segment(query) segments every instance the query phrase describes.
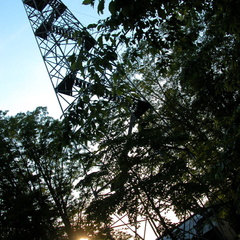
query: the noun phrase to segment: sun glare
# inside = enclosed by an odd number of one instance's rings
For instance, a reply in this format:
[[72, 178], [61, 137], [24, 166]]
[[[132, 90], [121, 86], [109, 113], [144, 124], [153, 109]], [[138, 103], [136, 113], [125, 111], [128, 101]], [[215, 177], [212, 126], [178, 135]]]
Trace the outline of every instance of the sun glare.
[[78, 240], [90, 240], [87, 238], [81, 238]]

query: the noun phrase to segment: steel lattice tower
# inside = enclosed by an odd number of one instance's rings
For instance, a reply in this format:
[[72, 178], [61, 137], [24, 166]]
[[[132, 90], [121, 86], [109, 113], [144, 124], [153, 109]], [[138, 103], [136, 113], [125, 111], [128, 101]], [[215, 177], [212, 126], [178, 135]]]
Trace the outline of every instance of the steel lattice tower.
[[[87, 73], [84, 76], [77, 71], [73, 71], [69, 59], [72, 55], [86, 54], [83, 58], [89, 58], [93, 49], [96, 48], [96, 42], [94, 38], [78, 20], [61, 0], [22, 0], [29, 20], [43, 59], [49, 75], [52, 85], [54, 89], [63, 114], [69, 109], [74, 102], [78, 100], [80, 89], [89, 87], [92, 83]], [[146, 111], [150, 108], [150, 104], [144, 101], [136, 100], [136, 107], [133, 113], [137, 119]], [[100, 77], [105, 79], [107, 84], [109, 85], [109, 77], [104, 73]], [[118, 100], [123, 98], [121, 96], [117, 96], [113, 99], [109, 96], [105, 96], [111, 100]], [[121, 217], [115, 222], [121, 225], [125, 225]]]
[[[37, 42], [55, 92], [63, 114], [71, 107], [71, 104], [77, 100], [79, 96], [79, 88], [89, 88], [92, 84], [88, 71], [81, 75], [80, 71], [72, 70], [70, 59], [73, 55], [81, 58], [82, 65], [86, 64], [86, 59], [91, 58], [93, 49], [97, 47], [95, 39], [78, 20], [64, 4], [61, 0], [22, 0], [29, 20]], [[138, 118], [150, 108], [150, 104], [145, 101], [135, 99], [135, 108], [134, 113], [136, 118]], [[106, 86], [111, 87], [111, 74], [104, 72], [99, 77], [104, 80]], [[114, 95], [114, 99], [111, 92], [107, 91], [104, 97], [114, 101], [121, 101], [124, 97]]]
[[[70, 108], [72, 103], [78, 100], [80, 92], [79, 89], [90, 87], [92, 83], [87, 73], [83, 75], [76, 71], [72, 70], [69, 58], [74, 55], [82, 57], [86, 59], [92, 56], [92, 49], [96, 48], [96, 42], [94, 38], [70, 11], [61, 0], [22, 0], [29, 20], [36, 39], [47, 70], [61, 108], [63, 114]], [[141, 117], [151, 106], [148, 102], [135, 99], [137, 103], [133, 114], [136, 119]], [[120, 225], [127, 225], [120, 216], [112, 226], [121, 224]], [[100, 77], [106, 80], [106, 84], [111, 85], [110, 78], [104, 73]], [[113, 97], [105, 96], [111, 100], [118, 100], [123, 98], [120, 96]], [[145, 239], [145, 232], [142, 237], [135, 231], [137, 239]], [[140, 222], [145, 222], [145, 225], [149, 220], [147, 218], [139, 221]], [[180, 231], [185, 232], [185, 226], [182, 230], [180, 225]], [[161, 239], [170, 239], [167, 237], [165, 238], [158, 238]], [[150, 227], [154, 230], [154, 225]], [[81, 56], [81, 54], [85, 54], [85, 56]], [[189, 233], [188, 229], [185, 233]]]
[[26, 12], [39, 47], [40, 51], [48, 72], [51, 82], [53, 86], [63, 113], [68, 108], [70, 104], [78, 98], [79, 87], [85, 87], [89, 82], [87, 75], [84, 78], [71, 70], [71, 65], [68, 59], [72, 56], [78, 54], [81, 48], [84, 48], [85, 52], [90, 52], [95, 44], [95, 40], [86, 30], [83, 26], [63, 3], [59, 0], [23, 0]]

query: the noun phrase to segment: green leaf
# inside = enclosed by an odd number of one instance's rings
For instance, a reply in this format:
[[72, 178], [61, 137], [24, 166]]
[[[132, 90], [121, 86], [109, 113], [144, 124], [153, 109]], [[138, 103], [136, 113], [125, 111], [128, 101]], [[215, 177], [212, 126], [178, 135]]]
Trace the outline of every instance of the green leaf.
[[104, 14], [103, 13], [105, 2], [105, 0], [100, 0], [98, 6], [98, 13]]
[[95, 0], [85, 0], [81, 3], [84, 5], [92, 5], [93, 7]]
[[103, 36], [100, 36], [97, 41], [100, 48], [103, 48]]
[[89, 24], [87, 27], [89, 29], [98, 27], [97, 26], [97, 24]]
[[114, 15], [116, 12], [116, 5], [115, 1], [111, 1], [109, 5], [109, 10], [112, 15]]

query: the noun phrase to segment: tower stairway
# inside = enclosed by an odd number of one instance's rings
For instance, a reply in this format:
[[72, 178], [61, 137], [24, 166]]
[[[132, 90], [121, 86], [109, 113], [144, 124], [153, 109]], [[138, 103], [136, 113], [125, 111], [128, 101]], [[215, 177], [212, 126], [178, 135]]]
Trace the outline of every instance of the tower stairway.
[[[86, 58], [91, 57], [90, 51], [95, 45], [95, 40], [86, 29], [70, 11], [60, 0], [23, 0], [24, 6], [41, 53], [43, 59], [58, 100], [63, 114], [67, 111], [71, 103], [77, 100], [80, 86], [87, 86], [91, 82], [87, 74], [84, 77], [77, 72], [73, 72], [69, 58], [74, 55], [78, 56], [81, 49], [87, 54]], [[86, 84], [79, 84], [83, 81]], [[79, 80], [80, 77], [83, 80]]]
[[[85, 54], [85, 56], [81, 56], [82, 59], [89, 59], [92, 55], [91, 51], [96, 47], [96, 42], [94, 38], [70, 11], [61, 0], [23, 0], [24, 5], [33, 31], [35, 36], [41, 53], [58, 100], [63, 114], [72, 106], [70, 104], [78, 100], [80, 88], [89, 88], [92, 84], [91, 79], [89, 78], [87, 73], [83, 75], [76, 71], [72, 72], [71, 63], [68, 59], [73, 56], [79, 56], [79, 52], [82, 50], [80, 54]], [[143, 101], [137, 99], [134, 100], [136, 116], [138, 118], [150, 108], [149, 104]], [[118, 96], [106, 90], [105, 97], [112, 101], [116, 101], [118, 102], [124, 100], [124, 96]], [[104, 78], [107, 85], [112, 81], [104, 74], [99, 78]]]
[[[94, 57], [94, 50], [99, 47], [96, 42], [95, 37], [91, 34], [85, 28], [64, 4], [61, 0], [22, 0], [29, 20], [39, 48], [53, 87], [62, 111], [63, 115], [67, 114], [68, 110], [78, 101], [82, 90], [86, 90], [94, 87], [94, 82], [91, 80], [87, 71], [82, 74], [82, 71], [73, 70], [70, 59], [74, 56], [81, 59], [83, 68], [83, 72], [87, 63], [87, 59]], [[125, 101], [125, 97], [117, 95], [111, 91], [111, 73], [99, 73], [99, 79], [103, 79], [104, 86], [104, 90], [102, 98], [107, 99], [116, 103]], [[151, 107], [148, 102], [137, 99], [133, 99], [133, 106], [130, 106], [133, 110], [131, 119], [138, 119]]]

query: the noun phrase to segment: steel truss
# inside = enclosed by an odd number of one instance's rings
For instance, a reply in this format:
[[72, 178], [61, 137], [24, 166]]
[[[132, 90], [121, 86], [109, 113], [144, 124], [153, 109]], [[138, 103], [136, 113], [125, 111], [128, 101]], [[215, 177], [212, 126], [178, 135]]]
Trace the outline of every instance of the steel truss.
[[[65, 114], [78, 99], [79, 98], [80, 90], [91, 87], [92, 83], [87, 72], [84, 76], [77, 71], [73, 71], [69, 59], [72, 56], [82, 56], [84, 66], [84, 59], [90, 58], [92, 55], [92, 51], [96, 46], [96, 42], [94, 38], [78, 20], [61, 0], [22, 0], [29, 20], [39, 48], [50, 78], [52, 85], [54, 89], [63, 114]], [[126, 217], [120, 217], [116, 215], [115, 217], [116, 221], [112, 226], [113, 228], [125, 226], [130, 232], [134, 232], [135, 236], [135, 239], [145, 239], [146, 235], [146, 227], [149, 223], [149, 219], [144, 220], [140, 219], [139, 222], [145, 222], [143, 225], [145, 229], [143, 234], [138, 233], [137, 227], [135, 228], [131, 228]], [[144, 101], [136, 100], [135, 103], [135, 111], [134, 109], [135, 118], [139, 118], [146, 111], [150, 108], [150, 104]], [[121, 101], [125, 97], [114, 95], [109, 91], [107, 89], [104, 97], [116, 102]], [[105, 83], [109, 86], [111, 82], [111, 78], [106, 73], [99, 77], [106, 79]]]
[[93, 48], [95, 44], [94, 38], [88, 33], [84, 27], [63, 3], [59, 0], [23, 0], [24, 6], [33, 31], [46, 67], [52, 84], [58, 99], [62, 111], [64, 114], [69, 107], [78, 97], [80, 87], [87, 87], [90, 81], [87, 75], [81, 77], [79, 73], [71, 71], [71, 64], [68, 58], [74, 55], [78, 55], [81, 49], [83, 49], [90, 55], [91, 48]]
[[[78, 90], [91, 87], [92, 82], [87, 71], [82, 74], [78, 71], [72, 69], [70, 59], [73, 55], [81, 59], [81, 63], [85, 69], [87, 60], [93, 56], [93, 49], [97, 48], [95, 39], [62, 2], [61, 0], [22, 0], [29, 20], [37, 42], [55, 92], [63, 114], [67, 113], [66, 112], [79, 97], [80, 91]], [[106, 87], [105, 98], [115, 102], [124, 101], [124, 96], [118, 96], [107, 89], [111, 89], [111, 73], [103, 72], [99, 78], [104, 80], [104, 83]], [[135, 117], [138, 118], [143, 114], [151, 107], [149, 103], [138, 99], [133, 99], [134, 104], [133, 105]]]
[[[42, 56], [62, 111], [64, 115], [75, 101], [79, 100], [80, 89], [90, 88], [93, 83], [89, 77], [88, 73], [84, 74], [80, 74], [78, 71], [74, 71], [71, 67], [71, 63], [69, 60], [73, 55], [81, 57], [83, 65], [86, 64], [86, 59], [91, 58], [93, 49], [97, 47], [96, 42], [94, 38], [64, 4], [61, 0], [22, 0], [29, 20]], [[137, 219], [135, 228], [129, 224], [126, 215], [120, 217], [116, 215], [111, 227], [114, 228], [124, 227], [135, 234], [135, 239], [149, 239], [148, 236], [147, 231], [153, 231], [157, 237], [158, 234], [154, 219], [150, 219], [147, 215], [145, 219]], [[137, 104], [133, 114], [136, 119], [141, 117], [151, 106], [145, 101], [136, 100]], [[114, 101], [121, 101], [125, 97], [113, 95], [111, 91], [107, 91], [104, 97]], [[103, 73], [103, 75], [99, 77], [104, 79], [106, 84], [111, 85], [111, 73], [108, 77], [107, 73]], [[179, 229], [187, 234], [190, 232], [180, 225]], [[146, 207], [146, 212], [148, 212], [148, 207], [146, 202], [141, 204]], [[138, 227], [140, 223], [142, 232], [140, 234]], [[172, 239], [168, 236], [158, 239]], [[110, 186], [110, 182], [106, 184]], [[185, 233], [183, 237], [185, 240]]]

